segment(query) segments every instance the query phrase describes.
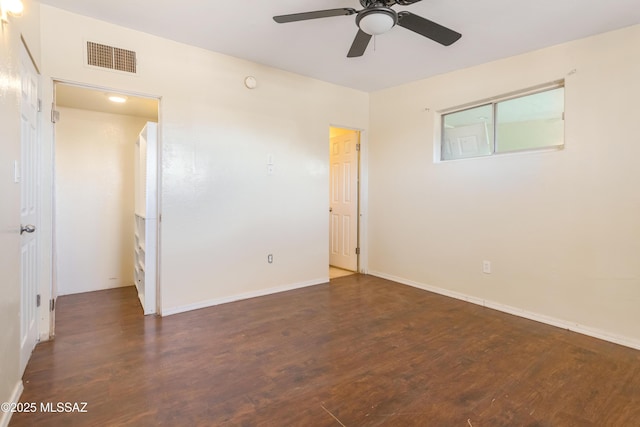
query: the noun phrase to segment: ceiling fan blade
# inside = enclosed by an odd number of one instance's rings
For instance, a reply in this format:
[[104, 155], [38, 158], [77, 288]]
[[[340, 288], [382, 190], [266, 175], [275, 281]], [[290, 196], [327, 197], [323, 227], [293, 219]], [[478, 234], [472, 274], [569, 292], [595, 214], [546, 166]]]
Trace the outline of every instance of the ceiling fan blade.
[[398, 25], [410, 30], [439, 43], [443, 45], [448, 46], [452, 44], [460, 38], [461, 34], [434, 22], [407, 11], [398, 12]]
[[357, 34], [347, 55], [348, 58], [359, 57], [363, 55], [367, 47], [372, 36], [359, 29]]
[[395, 0], [395, 3], [401, 5], [405, 6], [413, 4], [418, 2], [422, 0]]
[[357, 13], [356, 9], [350, 8], [340, 8], [336, 9], [322, 10], [317, 11], [298, 13], [285, 15], [275, 16], [272, 18], [278, 23], [284, 23], [300, 21], [321, 18], [337, 16], [351, 15]]

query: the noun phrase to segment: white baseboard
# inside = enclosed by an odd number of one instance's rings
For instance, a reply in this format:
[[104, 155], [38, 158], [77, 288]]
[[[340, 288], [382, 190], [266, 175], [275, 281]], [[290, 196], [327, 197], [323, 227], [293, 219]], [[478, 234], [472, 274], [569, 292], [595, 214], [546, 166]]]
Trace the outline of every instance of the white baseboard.
[[329, 276], [325, 277], [303, 282], [275, 287], [249, 292], [233, 295], [226, 297], [218, 298], [187, 305], [163, 309], [161, 314], [163, 317], [176, 314], [198, 309], [214, 306], [231, 302], [258, 297], [288, 291], [305, 287], [328, 283], [329, 281]]
[[[20, 397], [24, 389], [23, 383], [20, 379], [16, 385], [9, 400], [5, 403], [11, 403], [15, 404], [19, 402]], [[0, 411], [0, 427], [8, 427], [12, 414], [12, 412], [4, 412]]]
[[635, 349], [640, 350], [640, 341], [576, 323], [541, 314], [496, 302], [487, 300], [453, 291], [424, 284], [410, 280], [380, 272], [372, 271], [368, 274], [378, 277], [420, 289], [461, 300], [492, 309], [550, 325], [617, 344]]

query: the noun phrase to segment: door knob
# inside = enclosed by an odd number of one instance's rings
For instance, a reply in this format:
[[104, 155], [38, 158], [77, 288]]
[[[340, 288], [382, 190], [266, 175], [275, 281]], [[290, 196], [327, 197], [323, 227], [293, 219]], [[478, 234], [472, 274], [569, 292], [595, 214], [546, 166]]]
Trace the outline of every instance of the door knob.
[[330, 207], [329, 212], [332, 212], [333, 208], [332, 210], [332, 207]]
[[29, 233], [33, 233], [36, 229], [37, 228], [33, 225], [29, 225], [31, 224], [25, 226], [21, 226], [20, 234], [22, 235], [25, 232]]

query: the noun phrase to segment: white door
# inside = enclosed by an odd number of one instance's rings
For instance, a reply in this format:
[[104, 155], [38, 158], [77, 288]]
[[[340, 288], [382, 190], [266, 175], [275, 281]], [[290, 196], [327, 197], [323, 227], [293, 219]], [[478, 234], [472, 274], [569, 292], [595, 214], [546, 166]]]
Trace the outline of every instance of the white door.
[[358, 234], [358, 162], [359, 132], [355, 131], [330, 138], [330, 265], [357, 272], [358, 264], [357, 250]]
[[24, 46], [21, 50], [21, 161], [19, 175], [21, 194], [21, 205], [20, 209], [21, 223], [21, 276], [20, 343], [20, 372], [23, 373], [37, 340], [37, 295], [38, 273], [37, 256], [38, 251], [37, 224], [37, 180], [39, 151], [37, 125], [38, 117], [38, 74]]

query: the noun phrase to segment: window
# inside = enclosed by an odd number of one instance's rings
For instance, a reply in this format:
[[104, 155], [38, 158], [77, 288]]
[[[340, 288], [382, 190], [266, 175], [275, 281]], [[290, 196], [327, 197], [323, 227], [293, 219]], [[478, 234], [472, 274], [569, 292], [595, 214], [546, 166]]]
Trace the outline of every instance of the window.
[[561, 148], [564, 144], [564, 85], [560, 83], [552, 86], [547, 86], [541, 89], [498, 99], [468, 108], [442, 114], [442, 135], [440, 160], [450, 160], [486, 156], [502, 153], [543, 148]]

